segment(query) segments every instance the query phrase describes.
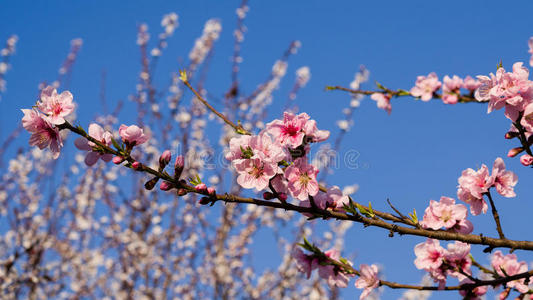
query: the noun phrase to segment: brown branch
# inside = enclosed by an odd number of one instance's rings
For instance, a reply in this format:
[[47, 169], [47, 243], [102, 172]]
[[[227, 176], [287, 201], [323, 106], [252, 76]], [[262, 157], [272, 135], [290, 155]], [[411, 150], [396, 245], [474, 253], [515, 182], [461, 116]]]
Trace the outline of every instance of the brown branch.
[[489, 192], [488, 190], [485, 194], [489, 200], [491, 207], [493, 217], [496, 224], [496, 228], [499, 235], [500, 239], [505, 239], [505, 238], [501, 225], [500, 221], [499, 214], [495, 206], [495, 204], [491, 196], [490, 190]]

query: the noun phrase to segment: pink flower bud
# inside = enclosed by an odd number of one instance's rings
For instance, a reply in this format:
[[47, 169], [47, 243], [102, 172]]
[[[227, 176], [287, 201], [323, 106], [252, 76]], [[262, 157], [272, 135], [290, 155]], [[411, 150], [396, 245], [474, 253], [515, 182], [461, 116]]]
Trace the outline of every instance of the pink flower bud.
[[160, 183], [160, 189], [164, 191], [168, 191], [168, 190], [172, 189], [172, 185], [168, 182], [166, 181], [164, 181]]
[[122, 163], [124, 160], [124, 158], [119, 156], [114, 156], [112, 160], [114, 164], [118, 164], [117, 165]]
[[288, 197], [286, 193], [279, 193], [278, 195], [278, 199], [283, 202], [285, 202], [286, 201]]
[[142, 168], [142, 164], [140, 162], [136, 161], [132, 163], [132, 168], [135, 170], [140, 170]]
[[270, 192], [264, 192], [263, 194], [263, 198], [266, 200], [270, 200], [274, 198], [274, 194]]
[[529, 165], [533, 164], [533, 156], [532, 156], [528, 154], [523, 154], [520, 158], [520, 162], [525, 166], [529, 166]]
[[124, 142], [127, 144], [131, 145], [131, 147], [145, 143], [149, 138], [146, 134], [145, 136], [143, 129], [142, 129], [136, 125], [127, 126], [123, 124], [122, 124], [119, 129], [119, 134]]
[[177, 195], [179, 196], [183, 196], [187, 194], [187, 191], [185, 189], [181, 188], [179, 190], [178, 188]]
[[512, 139], [518, 136], [519, 134], [518, 132], [510, 131], [505, 134], [505, 139]]
[[514, 157], [523, 151], [525, 150], [521, 147], [518, 147], [510, 149], [507, 155], [509, 157]]
[[207, 190], [208, 194], [213, 195], [217, 194], [216, 193], [215, 188], [213, 187], [208, 187]]
[[167, 165], [170, 162], [171, 158], [171, 154], [170, 150], [165, 150], [161, 155], [159, 159], [159, 164], [163, 166], [163, 167]]
[[195, 187], [196, 192], [197, 191], [203, 193], [207, 192], [207, 186], [203, 183], [201, 183], [199, 184]]
[[184, 167], [184, 159], [183, 155], [180, 155], [176, 157], [175, 165], [175, 169], [182, 168]]

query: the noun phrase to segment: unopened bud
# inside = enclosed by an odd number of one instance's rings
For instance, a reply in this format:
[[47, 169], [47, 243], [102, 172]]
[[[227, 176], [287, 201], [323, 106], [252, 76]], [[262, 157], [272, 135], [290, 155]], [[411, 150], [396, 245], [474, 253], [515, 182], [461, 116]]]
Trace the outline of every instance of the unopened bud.
[[176, 158], [174, 167], [175, 171], [174, 178], [176, 178], [176, 179], [180, 177], [182, 172], [184, 168], [184, 157], [181, 155], [177, 156]]
[[204, 205], [206, 205], [212, 202], [212, 200], [208, 197], [203, 197], [199, 200], [199, 204]]
[[132, 168], [135, 170], [140, 170], [142, 168], [142, 164], [140, 162], [136, 161], [132, 163]]
[[160, 183], [160, 189], [164, 191], [168, 191], [168, 190], [172, 189], [172, 185], [168, 182], [166, 181], [164, 181]]
[[112, 160], [114, 164], [118, 164], [117, 165], [122, 163], [124, 160], [124, 158], [120, 156], [114, 156]]
[[179, 196], [183, 196], [187, 194], [187, 191], [185, 189], [181, 188], [179, 190], [178, 188], [177, 195]]
[[523, 151], [525, 150], [521, 147], [518, 147], [510, 149], [507, 155], [509, 157], [514, 157]]
[[197, 191], [198, 192], [203, 193], [207, 192], [207, 186], [203, 183], [201, 183], [199, 184], [195, 187], [196, 192]]
[[288, 197], [286, 193], [280, 192], [282, 193], [278, 193], [278, 199], [283, 202], [285, 202], [286, 201]]
[[266, 200], [270, 200], [274, 198], [275, 197], [273, 193], [269, 192], [264, 192], [263, 194], [263, 198]]
[[157, 183], [159, 179], [159, 177], [155, 177], [145, 183], [145, 185], [144, 185], [147, 190], [152, 190], [155, 186]]
[[533, 164], [533, 156], [532, 156], [528, 154], [523, 154], [520, 158], [520, 162], [525, 166], [529, 166], [529, 165]]
[[207, 189], [207, 193], [211, 195], [215, 195], [216, 193], [215, 188], [213, 187], [208, 187]]
[[505, 139], [512, 139], [520, 135], [519, 134], [519, 133], [514, 131], [510, 131], [505, 134]]
[[159, 159], [159, 164], [161, 168], [164, 168], [171, 160], [171, 154], [170, 150], [165, 150], [161, 155]]

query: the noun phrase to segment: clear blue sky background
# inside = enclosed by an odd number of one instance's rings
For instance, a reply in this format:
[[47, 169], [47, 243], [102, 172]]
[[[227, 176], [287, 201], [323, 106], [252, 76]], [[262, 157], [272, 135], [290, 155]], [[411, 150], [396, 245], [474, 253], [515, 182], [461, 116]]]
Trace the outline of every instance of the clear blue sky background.
[[[288, 74], [274, 97], [274, 118], [278, 116], [293, 82], [295, 69], [304, 65], [311, 67], [312, 79], [297, 99], [300, 108], [318, 121], [319, 127], [338, 132], [334, 122], [342, 117], [341, 110], [349, 104], [348, 94], [323, 91], [326, 85], [348, 85], [361, 63], [371, 71], [371, 82], [376, 80], [391, 88], [410, 89], [417, 76], [434, 71], [442, 78], [445, 74], [462, 76], [492, 73], [500, 59], [508, 70], [515, 61], [529, 62], [527, 39], [533, 35], [532, 2], [472, 1], [252, 1], [246, 22], [248, 29], [243, 47], [240, 77], [244, 91], [250, 92], [267, 77], [274, 62], [294, 38], [303, 42], [299, 53], [290, 59]], [[159, 31], [161, 16], [170, 12], [178, 12], [180, 25], [165, 50], [156, 77], [162, 85], [166, 84], [168, 75], [180, 67], [179, 58], [186, 58], [195, 38], [199, 36], [206, 20], [215, 17], [222, 19], [223, 31], [217, 46], [207, 87], [212, 94], [223, 95], [230, 81], [230, 65], [237, 1], [4, 1], [0, 1], [0, 39], [2, 43], [11, 34], [17, 34], [20, 39], [7, 76], [7, 90], [0, 105], [1, 140], [19, 123], [22, 114], [19, 109], [33, 104], [36, 99], [38, 82], [55, 80], [59, 66], [68, 52], [70, 39], [80, 37], [85, 41], [75, 65], [70, 88], [80, 106], [79, 121], [86, 125], [102, 108], [98, 100], [101, 71], [107, 71], [107, 99], [112, 104], [134, 92], [139, 69], [139, 53], [136, 44], [136, 26], [142, 22], [148, 23], [153, 39]], [[359, 152], [362, 168], [354, 170], [340, 169], [329, 182], [341, 186], [356, 183], [361, 186], [356, 199], [365, 203], [371, 200], [374, 207], [387, 211], [387, 197], [402, 211], [418, 210], [420, 217], [431, 198], [436, 200], [443, 195], [456, 197], [457, 179], [463, 169], [487, 164], [490, 168], [496, 157], [503, 156], [508, 168], [518, 173], [517, 198], [509, 199], [496, 196], [504, 228], [509, 238], [533, 240], [530, 228], [532, 205], [532, 171], [521, 166], [517, 159], [505, 159], [508, 149], [517, 145], [502, 138], [510, 124], [499, 110], [487, 116], [486, 105], [474, 104], [447, 106], [436, 100], [425, 104], [405, 98], [394, 100], [392, 116], [376, 108], [373, 101], [366, 99], [355, 115], [355, 125], [343, 142], [344, 151], [352, 149]], [[412, 247], [425, 239], [409, 237], [389, 239], [385, 231], [355, 225], [348, 233], [346, 253], [356, 253], [355, 263], [379, 263], [385, 266], [384, 271], [388, 280], [416, 283], [424, 273], [414, 268]], [[483, 232], [494, 237], [495, 231], [489, 214], [472, 218], [476, 233]], [[351, 284], [345, 298], [352, 299], [359, 295]], [[136, 116], [123, 113], [120, 117], [123, 123], [132, 122]], [[383, 299], [397, 298], [399, 292], [386, 290]], [[479, 261], [487, 262], [479, 247], [473, 247]], [[517, 250], [520, 258], [531, 262], [533, 256]], [[24, 134], [19, 142], [25, 144], [28, 135]], [[449, 293], [446, 297], [454, 299], [458, 295]]]

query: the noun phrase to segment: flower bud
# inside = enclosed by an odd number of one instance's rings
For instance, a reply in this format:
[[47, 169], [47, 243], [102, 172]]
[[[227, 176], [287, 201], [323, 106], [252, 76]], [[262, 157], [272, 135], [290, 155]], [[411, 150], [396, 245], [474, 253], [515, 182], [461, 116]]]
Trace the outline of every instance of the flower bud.
[[523, 154], [520, 158], [520, 162], [525, 166], [529, 166], [529, 165], [533, 164], [533, 156], [532, 156], [528, 154]]
[[207, 189], [207, 193], [211, 195], [215, 195], [216, 193], [215, 188], [213, 187], [208, 187]]
[[278, 194], [278, 199], [283, 202], [287, 202], [286, 201], [288, 197], [286, 193], [281, 192], [281, 193]]
[[148, 190], [152, 190], [155, 186], [157, 183], [159, 179], [159, 177], [155, 177], [145, 183], [144, 187]]
[[203, 193], [207, 192], [207, 186], [203, 183], [197, 184], [195, 188], [197, 192]]
[[170, 150], [165, 150], [161, 155], [159, 159], [159, 164], [161, 168], [164, 168], [171, 160], [171, 154]]
[[525, 150], [521, 147], [518, 147], [510, 149], [507, 155], [509, 157], [514, 157], [523, 151]]
[[179, 190], [178, 188], [177, 195], [179, 196], [183, 196], [187, 194], [187, 191], [185, 189], [181, 188]]
[[136, 161], [132, 163], [132, 168], [135, 170], [140, 170], [142, 168], [142, 164], [140, 162]]
[[160, 189], [164, 191], [168, 191], [168, 190], [172, 189], [173, 186], [168, 182], [166, 181], [162, 181], [160, 185]]
[[519, 134], [519, 133], [514, 131], [510, 131], [505, 134], [505, 139], [512, 139], [520, 135]]
[[203, 197], [199, 200], [199, 204], [204, 205], [206, 205], [212, 202], [212, 200], [208, 197]]
[[122, 163], [124, 160], [124, 158], [120, 156], [114, 156], [112, 160], [114, 164], [118, 164], [117, 165]]
[[274, 198], [275, 197], [273, 193], [269, 192], [264, 192], [263, 194], [263, 198], [266, 200], [270, 200]]
[[184, 157], [181, 155], [177, 156], [176, 158], [174, 167], [175, 171], [174, 178], [176, 178], [176, 179], [180, 177], [182, 172], [184, 168]]

